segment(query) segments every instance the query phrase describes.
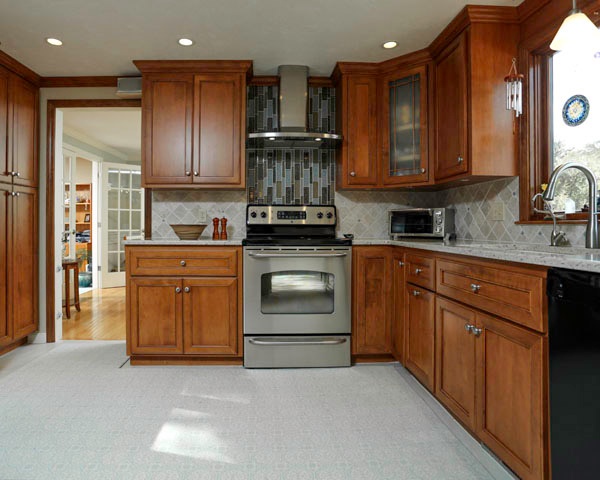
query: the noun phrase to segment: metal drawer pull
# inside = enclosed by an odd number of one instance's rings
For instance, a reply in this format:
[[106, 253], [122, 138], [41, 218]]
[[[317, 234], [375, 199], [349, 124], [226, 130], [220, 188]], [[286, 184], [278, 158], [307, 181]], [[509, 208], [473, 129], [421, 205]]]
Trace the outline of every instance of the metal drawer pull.
[[471, 331], [477, 337], [478, 337], [482, 334], [483, 330], [481, 328], [473, 327]]
[[463, 158], [460, 154], [457, 158], [457, 162], [460, 164], [462, 163], [464, 159]]
[[402, 267], [406, 264], [402, 261], [399, 261], [398, 264], [401, 268]]
[[423, 270], [419, 268], [416, 268], [415, 270], [415, 274], [417, 274], [417, 275], [421, 273]]
[[271, 254], [253, 253], [249, 253], [248, 256], [255, 258], [308, 258], [315, 257], [319, 258], [336, 257], [342, 257], [347, 256], [347, 253], [332, 253], [320, 254], [316, 253], [298, 254]]
[[413, 290], [413, 296], [417, 297], [421, 295], [421, 292], [417, 291], [418, 290]]
[[470, 287], [473, 292], [474, 293], [478, 293], [478, 292], [481, 288], [481, 286], [473, 283], [472, 284], [471, 282]]
[[175, 292], [177, 293], [181, 293], [181, 289], [180, 287], [176, 287]]
[[185, 287], [184, 290], [185, 293], [189, 293], [190, 292], [190, 288], [189, 287]]
[[465, 324], [464, 328], [468, 333], [472, 333], [472, 332], [475, 327], [474, 325], [469, 324]]
[[185, 260], [181, 260], [180, 263], [181, 266], [184, 267], [186, 266], [186, 262]]
[[287, 340], [283, 340], [275, 338], [273, 339], [255, 339], [251, 338], [248, 342], [254, 345], [269, 346], [283, 346], [296, 345], [300, 346], [311, 345], [337, 345], [345, 343], [347, 340], [344, 338], [327, 338], [311, 340], [306, 340], [302, 339], [296, 340], [291, 339]]

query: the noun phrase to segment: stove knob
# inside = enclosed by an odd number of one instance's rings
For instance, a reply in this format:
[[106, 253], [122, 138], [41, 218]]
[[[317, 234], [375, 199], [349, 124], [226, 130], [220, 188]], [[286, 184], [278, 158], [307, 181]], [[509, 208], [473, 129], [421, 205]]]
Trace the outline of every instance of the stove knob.
[[323, 213], [322, 212], [318, 212], [317, 214], [317, 218], [320, 219], [324, 218], [323, 217]]
[[256, 218], [257, 217], [257, 213], [254, 211], [253, 212], [252, 211], [250, 215], [252, 218]]
[[264, 212], [261, 212], [260, 216], [262, 217], [260, 218], [266, 218], [267, 216], [266, 212], [262, 211]]
[[326, 219], [330, 219], [334, 217], [333, 216], [332, 212], [328, 212], [326, 216], [328, 218]]

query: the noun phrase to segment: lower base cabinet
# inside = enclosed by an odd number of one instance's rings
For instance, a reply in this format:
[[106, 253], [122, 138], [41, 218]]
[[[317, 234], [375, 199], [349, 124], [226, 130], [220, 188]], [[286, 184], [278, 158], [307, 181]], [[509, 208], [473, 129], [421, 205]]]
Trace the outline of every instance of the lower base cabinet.
[[489, 315], [484, 314], [452, 301], [438, 296], [436, 310], [436, 397], [466, 426], [470, 429], [499, 457], [523, 479], [542, 479], [547, 468], [544, 462], [544, 421], [546, 409], [542, 384], [545, 349], [545, 337]]
[[406, 283], [405, 300], [405, 342], [404, 355], [405, 367], [427, 388], [433, 392], [434, 388], [435, 324], [435, 294], [421, 287]]
[[[128, 299], [127, 346], [133, 362], [181, 363], [214, 360], [217, 364], [219, 359], [237, 359], [241, 364], [242, 350], [242, 335], [239, 303], [241, 296], [237, 265], [241, 262], [241, 249], [215, 249], [199, 247], [195, 250], [153, 247], [141, 247], [136, 252], [135, 247], [128, 247], [128, 268], [127, 291]], [[177, 269], [181, 270], [183, 276], [169, 276]], [[151, 271], [152, 275], [140, 274], [144, 271]]]

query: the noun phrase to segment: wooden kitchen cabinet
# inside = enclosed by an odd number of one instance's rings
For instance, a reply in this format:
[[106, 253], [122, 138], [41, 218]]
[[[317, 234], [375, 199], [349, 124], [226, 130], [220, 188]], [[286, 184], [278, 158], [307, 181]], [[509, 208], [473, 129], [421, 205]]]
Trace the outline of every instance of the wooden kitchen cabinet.
[[337, 156], [337, 189], [355, 189], [376, 187], [379, 183], [378, 142], [377, 77], [373, 72], [358, 70], [351, 68], [347, 69], [343, 64], [338, 64], [334, 73], [336, 87], [337, 117], [336, 125], [343, 138]]
[[476, 338], [472, 331], [476, 324], [476, 315], [473, 310], [451, 301], [438, 296], [436, 302], [436, 366], [435, 371], [436, 383], [435, 394], [439, 401], [459, 419], [466, 426], [473, 432], [476, 427], [476, 397], [475, 392], [476, 360]]
[[353, 355], [382, 355], [389, 356], [391, 352], [391, 336], [392, 332], [391, 323], [392, 318], [391, 313], [392, 303], [390, 294], [392, 290], [391, 253], [389, 247], [379, 247], [366, 246], [353, 248], [353, 340], [352, 351]]
[[392, 262], [393, 290], [392, 296], [393, 300], [392, 319], [392, 353], [396, 359], [402, 364], [404, 364], [404, 332], [405, 328], [404, 324], [405, 312], [405, 259], [404, 252], [397, 248], [393, 248]]
[[544, 372], [547, 355], [547, 338], [543, 336], [494, 317], [478, 313], [477, 326], [483, 331], [477, 341], [477, 372], [476, 387], [478, 396], [476, 433], [481, 440], [521, 478], [525, 480], [538, 480], [546, 477], [548, 469], [548, 454], [544, 453], [547, 446], [547, 391]]
[[435, 325], [435, 294], [421, 287], [407, 283], [405, 293], [406, 310], [405, 325], [405, 345], [404, 352], [405, 366], [430, 392], [434, 389]]
[[380, 129], [380, 158], [383, 186], [417, 185], [427, 183], [429, 179], [429, 157], [428, 112], [429, 108], [428, 65], [422, 65], [414, 67], [396, 70], [381, 77]]
[[38, 242], [37, 219], [38, 193], [36, 189], [16, 185], [0, 184], [0, 264], [0, 272], [3, 280], [0, 284], [0, 350], [19, 342], [38, 328], [38, 259], [37, 246]]
[[126, 246], [127, 273], [127, 350], [133, 365], [162, 363], [173, 364], [200, 363], [241, 363], [242, 350], [241, 288], [238, 276], [241, 272], [241, 247], [167, 247], [142, 245]]
[[9, 71], [0, 66], [0, 182], [4, 182], [11, 183], [12, 181], [10, 160], [10, 156], [7, 148], [8, 130], [8, 126], [9, 120], [8, 116], [9, 108], [9, 80], [10, 76]]
[[250, 61], [135, 61], [143, 76], [142, 115], [143, 146], [142, 157], [142, 182], [144, 187], [159, 188], [245, 188], [245, 156], [246, 76], [251, 67]]
[[431, 45], [430, 49], [435, 62], [435, 107], [436, 113], [435, 132], [436, 138], [434, 174], [436, 184], [465, 179], [469, 181], [481, 181], [506, 176], [518, 176], [517, 148], [518, 130], [513, 111], [506, 110], [506, 98], [504, 77], [517, 53], [519, 38], [518, 20], [511, 10], [497, 9], [492, 12], [473, 6], [467, 6], [446, 28]]

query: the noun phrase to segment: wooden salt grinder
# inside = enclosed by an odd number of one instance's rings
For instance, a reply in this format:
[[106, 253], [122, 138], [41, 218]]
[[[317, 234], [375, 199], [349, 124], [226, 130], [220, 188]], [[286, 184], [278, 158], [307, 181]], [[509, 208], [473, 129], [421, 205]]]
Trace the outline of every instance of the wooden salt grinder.
[[227, 229], [226, 224], [227, 226], [227, 220], [224, 216], [221, 220], [221, 230], [220, 239], [223, 240], [227, 240]]
[[220, 236], [219, 235], [219, 218], [216, 217], [212, 219], [213, 225], [213, 231], [212, 240], [219, 240]]

